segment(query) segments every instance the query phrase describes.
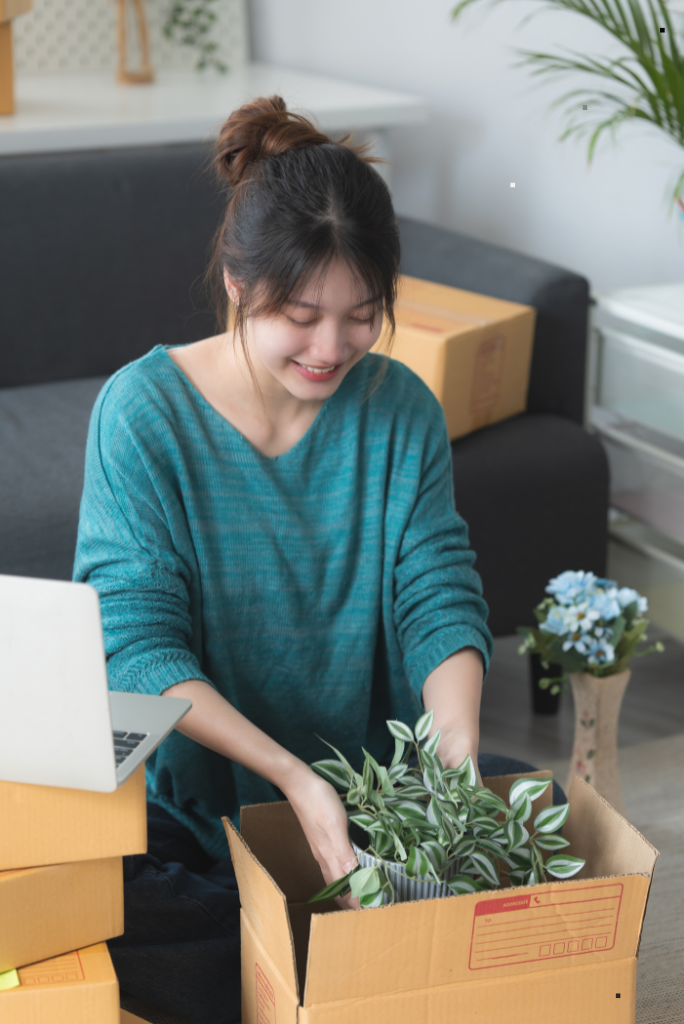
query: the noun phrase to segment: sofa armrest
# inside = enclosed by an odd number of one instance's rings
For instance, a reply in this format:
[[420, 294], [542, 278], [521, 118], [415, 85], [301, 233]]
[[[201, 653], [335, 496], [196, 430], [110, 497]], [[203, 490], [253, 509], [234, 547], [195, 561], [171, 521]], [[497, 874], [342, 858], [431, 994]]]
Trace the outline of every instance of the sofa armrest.
[[585, 371], [589, 283], [584, 277], [543, 261], [455, 232], [405, 218], [399, 218], [402, 247], [402, 271], [409, 275], [535, 307], [537, 318], [527, 411], [534, 413], [550, 413], [583, 423]]

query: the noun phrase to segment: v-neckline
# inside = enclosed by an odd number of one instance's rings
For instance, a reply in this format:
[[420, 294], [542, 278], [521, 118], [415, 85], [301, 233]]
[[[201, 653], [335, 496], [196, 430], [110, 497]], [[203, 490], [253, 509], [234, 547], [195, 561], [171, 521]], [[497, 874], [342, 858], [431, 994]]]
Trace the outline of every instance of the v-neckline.
[[194, 395], [201, 405], [207, 409], [235, 434], [240, 440], [245, 445], [260, 458], [269, 462], [275, 462], [288, 457], [291, 453], [295, 452], [312, 433], [321, 420], [331, 401], [340, 391], [344, 386], [347, 377], [345, 376], [338, 389], [324, 401], [316, 416], [302, 436], [286, 451], [274, 456], [268, 456], [257, 447], [228, 419], [213, 406], [191, 380], [185, 372], [170, 355], [170, 350], [185, 347], [181, 345], [160, 345], [159, 347], [182, 380], [187, 389]]

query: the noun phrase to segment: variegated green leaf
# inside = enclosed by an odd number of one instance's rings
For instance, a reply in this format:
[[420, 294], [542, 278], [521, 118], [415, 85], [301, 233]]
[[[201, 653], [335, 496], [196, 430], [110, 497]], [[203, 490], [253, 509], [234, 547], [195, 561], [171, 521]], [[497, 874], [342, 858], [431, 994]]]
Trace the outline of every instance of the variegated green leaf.
[[527, 879], [529, 875], [529, 869], [517, 869], [510, 872], [509, 876], [510, 884], [513, 886], [522, 886], [527, 884]]
[[421, 757], [424, 752], [435, 756], [441, 735], [439, 728], [426, 742], [421, 752]]
[[374, 825], [376, 823], [376, 819], [367, 813], [359, 812], [349, 815], [349, 820], [364, 829]]
[[337, 755], [338, 760], [342, 763], [349, 774], [350, 778], [354, 778], [355, 772], [345, 757], [343, 756], [339, 750], [326, 741], [321, 739], [321, 737], [317, 737]]
[[405, 743], [412, 743], [414, 739], [413, 731], [405, 724], [399, 721], [393, 720], [386, 720], [387, 727], [393, 737]]
[[528, 793], [523, 793], [517, 801], [513, 803], [507, 813], [508, 820], [516, 820], [522, 823], [526, 822], [531, 817], [532, 811], [532, 803]]
[[556, 806], [551, 806], [543, 809], [537, 816], [534, 822], [534, 826], [537, 831], [545, 834], [557, 832], [566, 822], [569, 814], [570, 806], [567, 804]]
[[401, 784], [397, 791], [398, 795], [402, 798], [413, 799], [425, 797], [427, 795], [425, 787], [417, 783], [409, 782]]
[[385, 857], [393, 851], [394, 847], [393, 839], [386, 833], [373, 835], [372, 847], [378, 857]]
[[563, 879], [573, 877], [585, 864], [584, 860], [565, 854], [556, 854], [548, 859], [545, 863], [545, 870], [555, 877]]
[[361, 868], [352, 873], [350, 880], [350, 890], [353, 897], [360, 897], [367, 894], [376, 893], [382, 886], [383, 878], [378, 868], [374, 866], [365, 868]]
[[522, 823], [516, 820], [506, 822], [505, 831], [508, 844], [508, 852], [512, 853], [529, 841], [529, 833]]
[[392, 807], [402, 820], [406, 819], [422, 821], [427, 819], [427, 806], [416, 801], [400, 800]]
[[537, 847], [546, 851], [556, 851], [564, 848], [569, 845], [569, 841], [561, 836], [553, 834], [549, 835], [543, 835], [535, 837], [534, 842]]
[[505, 847], [485, 837], [478, 837], [477, 842], [477, 849], [485, 850], [495, 856], [506, 858], [506, 851]]
[[532, 802], [544, 793], [551, 784], [552, 779], [544, 780], [522, 778], [513, 783], [510, 790], [509, 797], [509, 801], [510, 805], [515, 804], [523, 794], [527, 794]]
[[471, 893], [480, 891], [480, 887], [476, 881], [468, 876], [460, 874], [453, 877], [446, 882], [448, 886], [456, 895]]
[[473, 864], [480, 875], [491, 884], [498, 887], [500, 884], [498, 873], [494, 862], [492, 858], [489, 854], [475, 850], [470, 855], [469, 859]]
[[360, 896], [360, 905], [364, 908], [372, 908], [381, 906], [384, 901], [384, 895], [382, 890], [378, 892]]
[[484, 787], [477, 789], [477, 800], [479, 806], [488, 810], [492, 813], [501, 813], [506, 814], [509, 808], [502, 799]]
[[510, 858], [517, 868], [529, 870], [529, 866], [531, 862], [531, 853], [529, 847], [521, 847], [510, 853]]
[[339, 761], [330, 759], [326, 759], [314, 763], [310, 766], [324, 778], [339, 789], [346, 792], [352, 784], [353, 780], [353, 773], [347, 771], [343, 763]]
[[398, 782], [405, 776], [408, 771], [407, 765], [400, 763], [392, 766], [388, 772], [389, 778], [394, 782]]
[[427, 855], [431, 861], [433, 866], [438, 873], [442, 871], [446, 865], [447, 857], [446, 851], [442, 845], [437, 842], [428, 840], [422, 843], [421, 848]]
[[318, 892], [307, 901], [307, 905], [328, 900], [340, 896], [346, 895], [350, 890], [350, 878], [353, 873], [350, 873], [335, 881]]
[[441, 827], [442, 821], [442, 817], [437, 800], [436, 800], [435, 796], [432, 796], [427, 809], [427, 819], [430, 824], [436, 825]]
[[426, 853], [420, 848], [414, 847], [409, 851], [406, 866], [406, 871], [411, 876], [428, 876], [430, 868], [430, 863]]
[[467, 755], [463, 762], [459, 766], [457, 770], [462, 778], [465, 784], [469, 786], [477, 786], [477, 775], [474, 763], [470, 755]]
[[527, 872], [524, 884], [527, 885], [534, 885], [538, 884], [538, 877], [535, 869], [533, 868], [531, 871]]
[[405, 753], [406, 745], [402, 740], [395, 738], [395, 749], [391, 764], [391, 768], [393, 768], [400, 764]]
[[415, 725], [415, 736], [417, 741], [421, 742], [428, 737], [434, 718], [434, 712], [431, 710], [419, 718]]

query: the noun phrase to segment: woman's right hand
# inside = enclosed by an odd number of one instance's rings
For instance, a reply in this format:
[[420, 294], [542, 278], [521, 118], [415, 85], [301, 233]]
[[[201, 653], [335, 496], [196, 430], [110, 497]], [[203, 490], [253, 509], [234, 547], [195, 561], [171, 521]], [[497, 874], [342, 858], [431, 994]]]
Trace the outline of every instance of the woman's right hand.
[[[346, 875], [356, 865], [357, 860], [349, 840], [347, 813], [335, 788], [301, 761], [283, 790], [296, 814], [311, 848], [313, 854], [321, 869], [326, 885]], [[345, 909], [359, 909], [359, 899], [348, 896], [335, 898], [339, 906]]]

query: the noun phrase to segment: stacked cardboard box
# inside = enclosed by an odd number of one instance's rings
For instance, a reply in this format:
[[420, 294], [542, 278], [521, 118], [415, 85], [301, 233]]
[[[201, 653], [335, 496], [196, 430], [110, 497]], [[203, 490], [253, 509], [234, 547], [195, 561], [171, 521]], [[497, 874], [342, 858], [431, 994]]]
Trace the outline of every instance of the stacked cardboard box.
[[[534, 308], [410, 277], [404, 275], [400, 281], [397, 304], [395, 308], [396, 330], [391, 356], [413, 370], [431, 389], [442, 405], [450, 438], [454, 439], [522, 412], [526, 410], [536, 316]], [[387, 324], [372, 351], [385, 353], [389, 328]]]
[[123, 856], [147, 851], [145, 777], [143, 765], [126, 783], [111, 794], [0, 781], [0, 1008], [1, 1024], [33, 1024], [38, 1021], [53, 1024], [120, 1024], [118, 983], [105, 941], [123, 933]]

